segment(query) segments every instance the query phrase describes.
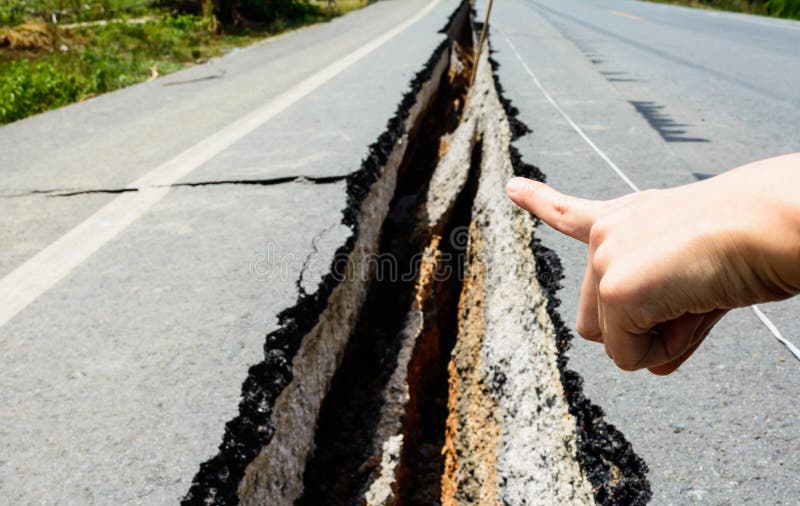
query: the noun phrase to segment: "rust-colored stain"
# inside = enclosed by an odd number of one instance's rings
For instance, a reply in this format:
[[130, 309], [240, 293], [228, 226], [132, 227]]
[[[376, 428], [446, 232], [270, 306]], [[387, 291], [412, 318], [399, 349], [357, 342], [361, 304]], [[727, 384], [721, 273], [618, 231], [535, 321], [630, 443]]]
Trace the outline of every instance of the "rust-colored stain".
[[496, 448], [501, 431], [495, 412], [496, 406], [486, 386], [482, 370], [481, 347], [485, 330], [485, 323], [483, 315], [485, 267], [477, 258], [483, 246], [483, 239], [475, 222], [470, 225], [469, 263], [466, 270], [459, 306], [459, 321], [458, 338], [449, 365], [449, 383], [448, 414], [443, 452], [445, 456], [445, 467], [441, 484], [442, 506], [451, 506], [467, 503], [485, 505], [500, 505], [497, 494]]

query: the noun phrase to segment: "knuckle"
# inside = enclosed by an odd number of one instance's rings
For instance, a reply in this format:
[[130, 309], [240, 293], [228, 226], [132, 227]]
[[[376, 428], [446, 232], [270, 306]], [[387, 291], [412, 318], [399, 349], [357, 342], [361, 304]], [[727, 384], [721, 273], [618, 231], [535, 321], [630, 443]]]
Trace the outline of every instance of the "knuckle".
[[667, 376], [671, 374], [676, 371], [679, 367], [679, 365], [668, 364], [668, 365], [661, 366], [650, 368], [650, 372], [657, 376]]
[[613, 300], [617, 297], [617, 293], [618, 289], [614, 284], [610, 283], [606, 278], [600, 281], [598, 288], [598, 295], [600, 299], [606, 301]]
[[610, 221], [606, 218], [599, 219], [591, 226], [589, 234], [589, 240], [591, 245], [602, 244], [608, 237], [613, 227]]
[[597, 325], [593, 325], [583, 318], [579, 317], [576, 323], [576, 330], [580, 336], [588, 340], [597, 341], [601, 339], [602, 335]]
[[605, 345], [607, 354], [612, 360], [618, 369], [628, 372], [634, 371], [639, 368], [639, 360], [633, 360], [627, 350], [623, 349], [619, 349], [619, 345], [615, 349], [606, 342]]
[[569, 213], [570, 211], [569, 199], [563, 195], [559, 195], [554, 199], [553, 204], [553, 209], [555, 214], [559, 216], [563, 216]]
[[604, 348], [607, 355], [613, 362], [614, 359], [613, 354], [611, 350], [611, 348], [608, 342], [606, 340], [604, 343]]
[[598, 287], [598, 295], [600, 299], [606, 303], [625, 303], [629, 297], [630, 288], [625, 279], [615, 275], [610, 275], [606, 274], [599, 282]]
[[628, 372], [632, 372], [638, 369], [638, 361], [633, 361], [627, 358], [623, 357], [614, 357], [613, 359], [617, 367], [622, 370]]
[[596, 273], [603, 273], [607, 271], [611, 264], [612, 259], [612, 255], [608, 246], [604, 244], [597, 248], [592, 257], [592, 267]]
[[569, 199], [563, 195], [556, 197], [552, 204], [552, 208], [553, 224], [557, 229], [567, 233], [571, 232], [571, 227], [568, 219], [571, 213], [571, 209]]

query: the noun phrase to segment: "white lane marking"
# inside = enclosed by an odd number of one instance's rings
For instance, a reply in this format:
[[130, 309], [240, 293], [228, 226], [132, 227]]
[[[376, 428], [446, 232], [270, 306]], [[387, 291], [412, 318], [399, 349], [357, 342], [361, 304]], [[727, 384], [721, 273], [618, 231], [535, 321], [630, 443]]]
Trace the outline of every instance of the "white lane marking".
[[128, 188], [140, 188], [138, 192], [123, 193], [84, 221], [11, 272], [0, 280], [0, 327], [55, 284], [159, 201], [168, 193], [169, 188], [157, 188], [171, 185], [205, 162], [315, 90], [383, 45], [423, 18], [434, 9], [441, 0], [434, 0], [415, 15], [356, 50], [324, 68], [262, 106], [225, 127], [129, 184]]
[[[607, 163], [628, 186], [636, 192], [641, 191], [621, 170], [608, 156], [599, 149], [596, 145], [563, 110], [552, 97], [543, 86], [534, 73], [526, 63], [515, 46], [507, 36], [503, 35], [506, 42], [521, 64], [523, 68], [529, 75], [548, 101], [564, 118], [587, 144]], [[757, 305], [752, 305], [751, 308], [758, 318], [762, 322], [778, 341], [785, 345], [795, 357], [800, 361], [800, 350], [785, 338], [774, 324], [761, 310]]]
[[758, 306], [754, 305], [752, 307], [755, 314], [777, 339], [779, 341], [786, 346], [791, 353], [800, 361], [800, 350], [783, 336], [779, 329], [774, 324], [762, 311]]
[[529, 67], [508, 37], [504, 35], [505, 40], [512, 50], [524, 69], [531, 77], [533, 81], [543, 94], [546, 99], [562, 116], [567, 122], [592, 149], [614, 170], [621, 179], [638, 193], [639, 189], [621, 170], [584, 132], [558, 104], [540, 82], [535, 74]]

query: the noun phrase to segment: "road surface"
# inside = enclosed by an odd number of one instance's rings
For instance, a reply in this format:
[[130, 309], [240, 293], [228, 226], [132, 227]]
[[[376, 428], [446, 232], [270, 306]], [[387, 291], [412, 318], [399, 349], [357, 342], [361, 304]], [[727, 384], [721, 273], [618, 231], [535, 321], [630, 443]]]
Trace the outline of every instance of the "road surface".
[[[534, 131], [514, 143], [526, 161], [540, 167], [555, 188], [587, 198], [607, 199], [633, 191], [609, 161], [638, 188], [660, 188], [688, 183], [761, 158], [800, 150], [800, 23], [625, 0], [510, 0], [494, 4], [491, 40], [506, 96], [521, 110], [520, 119]], [[796, 503], [800, 495], [798, 437], [800, 433], [800, 363], [775, 338], [750, 309], [740, 309], [725, 317], [695, 355], [674, 375], [664, 378], [616, 371], [601, 347], [576, 339], [570, 363], [584, 378], [587, 395], [608, 412], [607, 420], [617, 426], [649, 464], [655, 504]], [[561, 257], [566, 275], [560, 295], [564, 319], [574, 323], [586, 254], [585, 247], [542, 226], [539, 237]], [[800, 300], [761, 306], [782, 333], [796, 344], [800, 341]]]
[[[458, 3], [453, 0], [382, 1], [329, 23], [299, 30], [172, 75], [0, 128], [0, 473], [0, 504], [171, 504], [185, 495], [200, 464], [215, 455], [227, 422], [236, 415], [248, 366], [264, 360], [264, 335], [278, 327], [276, 315], [314, 288], [350, 232], [340, 221], [348, 199], [344, 177], [355, 172], [398, 107], [412, 79], [445, 37], [439, 32]], [[800, 149], [800, 23], [619, 0], [506, 0], [495, 4], [490, 38], [503, 90], [532, 132], [514, 142], [526, 162], [539, 166], [556, 188], [590, 198], [611, 198], [638, 188], [657, 188], [691, 182], [759, 158]], [[796, 503], [799, 497], [800, 365], [749, 308], [727, 315], [693, 359], [668, 379], [616, 371], [600, 347], [576, 339], [569, 363], [585, 379], [585, 391], [648, 463], [655, 504]], [[574, 321], [586, 250], [542, 226], [539, 237], [561, 257], [565, 271], [561, 311], [568, 323]], [[790, 340], [800, 341], [797, 300], [761, 306], [769, 318]]]

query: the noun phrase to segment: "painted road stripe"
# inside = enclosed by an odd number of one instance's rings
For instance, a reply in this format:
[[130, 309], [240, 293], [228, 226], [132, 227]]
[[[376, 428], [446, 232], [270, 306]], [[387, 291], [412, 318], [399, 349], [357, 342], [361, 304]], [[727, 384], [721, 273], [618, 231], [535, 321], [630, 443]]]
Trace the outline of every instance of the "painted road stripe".
[[635, 191], [641, 191], [622, 171], [585, 133], [558, 104], [549, 93], [542, 85], [536, 76], [523, 59], [513, 44], [507, 36], [504, 37], [506, 41], [522, 65], [525, 70], [531, 77], [546, 99], [562, 116], [567, 122], [579, 135], [617, 174], [623, 181]]
[[633, 20], [641, 21], [642, 19], [641, 17], [621, 11], [615, 10], [608, 10], [609, 13], [616, 16], [622, 17]]
[[786, 339], [775, 325], [763, 312], [758, 306], [754, 305], [752, 307], [755, 314], [777, 339], [788, 348], [790, 352], [800, 361], [800, 350], [796, 346]]
[[434, 0], [423, 9], [402, 23], [349, 54], [327, 66], [269, 102], [220, 130], [129, 184], [127, 188], [139, 188], [139, 191], [122, 194], [67, 233], [0, 280], [0, 327], [6, 323], [23, 309], [62, 279], [85, 260], [137, 219], [167, 194], [171, 185], [210, 159], [341, 73], [422, 19], [442, 1]]
[[[529, 75], [550, 104], [557, 110], [568, 123], [578, 134], [607, 164], [632, 190], [639, 193], [640, 190], [622, 171], [585, 133], [557, 103], [543, 86], [534, 73], [524, 60], [516, 47], [506, 35], [503, 36], [506, 42], [523, 68]], [[754, 305], [750, 307], [758, 318], [781, 344], [782, 344], [800, 361], [800, 350], [785, 338], [774, 323], [764, 314], [758, 306]]]

